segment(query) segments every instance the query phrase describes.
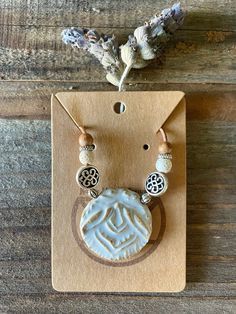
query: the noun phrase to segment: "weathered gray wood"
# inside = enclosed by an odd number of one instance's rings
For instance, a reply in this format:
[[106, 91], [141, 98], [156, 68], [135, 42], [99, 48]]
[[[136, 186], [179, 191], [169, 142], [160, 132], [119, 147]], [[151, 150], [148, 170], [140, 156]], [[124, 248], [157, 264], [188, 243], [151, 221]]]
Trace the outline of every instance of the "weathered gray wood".
[[236, 144], [235, 135], [236, 135], [235, 128], [235, 123], [229, 123], [221, 122], [223, 123], [213, 121], [212, 123], [200, 123], [200, 121], [192, 122], [187, 123], [188, 130], [190, 128], [189, 132], [187, 134], [187, 141], [189, 145], [191, 144], [195, 144], [199, 145], [204, 144], [207, 146], [207, 144], [211, 145], [211, 143], [215, 145], [215, 144], [234, 145]]
[[6, 209], [0, 209], [0, 224], [1, 228], [6, 228], [13, 227], [11, 228], [22, 227], [36, 227], [49, 226], [51, 221], [51, 212], [50, 208], [20, 208], [14, 209], [8, 208]]
[[210, 186], [207, 185], [203, 186], [189, 186], [188, 189], [188, 204], [216, 204], [220, 203], [229, 204], [234, 204], [236, 200], [235, 189], [236, 191], [236, 185], [231, 186], [231, 185], [227, 186], [219, 185], [215, 185]]
[[[187, 177], [189, 187], [191, 185], [204, 185], [208, 186], [214, 183], [214, 182], [218, 184], [219, 185], [234, 185], [235, 183], [236, 173], [236, 169], [233, 167], [225, 168], [221, 167], [219, 168], [201, 168], [195, 167], [197, 168], [190, 168], [189, 166]], [[191, 147], [190, 143], [187, 147]]]
[[[49, 153], [45, 154], [38, 154], [30, 153], [23, 155], [17, 155], [7, 154], [8, 153], [1, 155], [0, 160], [0, 173], [13, 172], [32, 172], [32, 165], [36, 171], [46, 171], [49, 169], [50, 165]], [[2, 166], [5, 165], [5, 167]]]
[[188, 146], [192, 148], [187, 153], [189, 162], [188, 167], [191, 168], [219, 168], [223, 167], [224, 168], [228, 168], [233, 167], [234, 162], [236, 159], [236, 147], [230, 144], [223, 145], [225, 144], [215, 144], [209, 143], [208, 145], [203, 147], [203, 144], [197, 145], [199, 144], [193, 145]]
[[235, 283], [236, 278], [235, 274], [236, 270], [236, 261], [235, 257], [225, 256], [214, 256], [190, 255], [189, 249], [187, 252], [187, 282], [199, 282], [210, 283], [215, 281], [217, 286], [218, 282]]
[[24, 296], [1, 297], [3, 305], [2, 310], [7, 312], [10, 307], [12, 313], [27, 313], [31, 312], [40, 313], [68, 313], [68, 308], [71, 313], [79, 313], [93, 314], [94, 312], [106, 314], [107, 313], [117, 313], [121, 314], [132, 313], [142, 314], [159, 313], [179, 313], [183, 314], [200, 313], [218, 314], [223, 313], [234, 314], [236, 303], [235, 298], [223, 297], [212, 298], [210, 297], [185, 298], [176, 296], [166, 298], [161, 296], [156, 297], [152, 296], [148, 297], [139, 297], [133, 296], [125, 297], [122, 295], [107, 296], [93, 295], [61, 294], [52, 294], [42, 295]]
[[[68, 81], [61, 82], [53, 81], [38, 81], [34, 82], [30, 81], [14, 81], [8, 82], [0, 81], [0, 117], [7, 117], [50, 118], [50, 98], [52, 93], [56, 93], [60, 91], [77, 90], [99, 90], [103, 91], [116, 90], [114, 86], [105, 82], [96, 83]], [[188, 120], [236, 121], [235, 96], [236, 98], [235, 86], [228, 84], [186, 84], [176, 83], [172, 84], [154, 83], [141, 83], [127, 86], [129, 90], [181, 90], [186, 92], [187, 104], [187, 116]]]
[[11, 260], [18, 259], [16, 260], [27, 259], [42, 259], [49, 258], [50, 254], [50, 227], [43, 227], [39, 228], [33, 227], [35, 228], [19, 229], [8, 229], [1, 230], [1, 234], [2, 242], [1, 247], [2, 247], [0, 259], [3, 260]]
[[22, 190], [39, 188], [44, 189], [50, 189], [50, 180], [51, 174], [48, 172], [37, 172], [37, 175], [31, 172], [27, 173], [13, 173], [1, 174], [0, 179], [0, 187], [1, 191], [5, 192], [11, 190]]
[[[42, 259], [36, 258], [27, 260], [15, 260], [1, 261], [0, 266], [3, 274], [1, 278], [0, 291], [1, 294], [11, 294], [22, 293], [22, 289], [24, 293], [40, 293], [53, 292], [50, 281], [51, 277], [50, 273], [51, 271], [50, 258]], [[219, 294], [218, 288], [224, 285], [216, 282], [225, 282], [225, 288], [222, 292], [225, 296], [236, 296], [236, 290], [232, 290], [235, 286], [236, 272], [235, 257], [219, 256], [201, 256], [191, 255], [187, 254], [187, 280], [188, 282], [187, 287], [188, 291], [183, 291], [180, 295], [191, 295], [191, 291], [190, 287], [195, 285], [207, 288], [213, 280], [214, 282], [215, 280], [216, 290], [212, 289], [208, 291], [207, 295], [214, 295], [214, 293]], [[199, 291], [199, 295], [203, 296], [206, 292], [202, 287]], [[227, 291], [227, 283], [230, 284]]]
[[234, 204], [195, 204], [192, 205], [188, 203], [187, 218], [188, 225], [189, 224], [208, 224], [206, 223], [215, 224], [236, 223], [236, 205]]
[[[38, 81], [34, 82], [30, 81], [14, 81], [8, 82], [0, 81], [0, 117], [12, 117], [44, 118], [50, 118], [50, 98], [52, 93], [56, 93], [60, 91], [77, 90], [81, 91], [84, 90], [99, 90], [103, 91], [116, 90], [114, 86], [105, 82], [96, 83], [68, 81]], [[186, 93], [187, 105], [187, 117], [188, 121], [236, 121], [236, 110], [235, 101], [236, 93], [234, 85], [226, 84], [188, 84], [174, 83], [170, 84], [160, 83], [140, 83], [127, 86], [129, 90], [181, 90]]]
[[[163, 0], [158, 1], [152, 0], [144, 2], [137, 0], [131, 2], [126, 0], [117, 1], [105, 0], [88, 1], [86, 0], [77, 2], [72, 0], [65, 1], [42, 1], [39, 3], [35, 0], [26, 2], [21, 0], [10, 2], [7, 0], [2, 0], [0, 4], [0, 24], [10, 25], [35, 26], [41, 25], [54, 27], [55, 26], [65, 26], [69, 25], [77, 26], [79, 24], [85, 27], [128, 27], [133, 28], [135, 27], [156, 13], [160, 13], [161, 10], [171, 4]], [[194, 0], [181, 1], [188, 11], [188, 14], [183, 29], [220, 30], [236, 30], [236, 24], [234, 14], [236, 10], [236, 6], [234, 1], [227, 1], [227, 11], [225, 5], [221, 0], [206, 0], [203, 2], [197, 2]]]
[[[0, 33], [5, 34], [10, 34], [11, 38], [7, 37], [2, 39], [0, 50], [0, 57], [1, 77], [5, 80], [36, 80], [40, 79], [63, 80], [77, 80], [81, 82], [87, 81], [94, 82], [106, 82], [103, 69], [98, 62], [92, 56], [88, 56], [85, 52], [73, 50], [62, 43], [60, 34], [63, 28], [59, 27], [38, 26], [36, 32], [35, 28], [18, 26], [0, 26]], [[162, 83], [166, 81], [170, 83], [180, 82], [185, 83], [197, 83], [200, 81], [203, 83], [235, 83], [236, 79], [233, 57], [235, 50], [235, 33], [233, 32], [227, 35], [224, 41], [219, 43], [209, 42], [206, 31], [200, 31], [180, 30], [168, 45], [162, 63], [156, 61], [143, 70], [133, 71], [127, 81], [128, 83], [155, 82]], [[129, 32], [124, 29], [119, 29], [119, 33], [124, 33], [121, 39], [124, 42]], [[108, 29], [111, 33], [117, 31], [113, 29]], [[106, 33], [107, 29], [100, 29]]]

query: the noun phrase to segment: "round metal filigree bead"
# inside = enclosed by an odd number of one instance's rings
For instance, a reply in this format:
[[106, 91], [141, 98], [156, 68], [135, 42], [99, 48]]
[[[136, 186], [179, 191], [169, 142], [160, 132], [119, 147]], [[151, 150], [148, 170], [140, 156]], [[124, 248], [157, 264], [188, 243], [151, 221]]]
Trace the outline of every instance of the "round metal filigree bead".
[[97, 198], [99, 194], [97, 190], [95, 189], [90, 189], [88, 193], [91, 198]]
[[76, 175], [76, 180], [79, 186], [86, 189], [91, 189], [95, 187], [98, 184], [99, 180], [99, 173], [96, 167], [92, 166], [84, 166], [86, 167], [81, 167], [78, 171]]
[[157, 197], [165, 193], [168, 187], [168, 181], [167, 177], [163, 174], [159, 172], [154, 172], [150, 174], [149, 175], [146, 180], [145, 185], [146, 192], [152, 196]]
[[151, 200], [151, 196], [147, 193], [143, 193], [141, 196], [141, 203], [146, 204], [148, 204]]

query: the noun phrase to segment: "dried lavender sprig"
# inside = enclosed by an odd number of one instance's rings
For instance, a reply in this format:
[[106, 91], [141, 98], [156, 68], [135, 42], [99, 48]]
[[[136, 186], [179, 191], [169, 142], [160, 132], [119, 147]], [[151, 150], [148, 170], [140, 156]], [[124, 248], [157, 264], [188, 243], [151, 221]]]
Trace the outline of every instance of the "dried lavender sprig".
[[168, 9], [164, 9], [161, 13], [160, 18], [160, 23], [157, 24], [161, 24], [166, 33], [173, 34], [183, 23], [185, 15], [185, 13], [181, 7], [180, 3], [175, 3], [172, 7]]
[[112, 84], [117, 85], [123, 70], [123, 65], [120, 61], [119, 56], [119, 46], [117, 41], [114, 35], [110, 36], [110, 35], [99, 34], [96, 30], [91, 30], [73, 27], [68, 29], [63, 30], [62, 35], [62, 39], [65, 44], [69, 44], [73, 47], [82, 49], [89, 52], [97, 58], [103, 66], [107, 73], [107, 78]]
[[106, 79], [114, 85], [119, 86], [120, 91], [129, 72], [133, 68], [142, 68], [148, 65], [151, 61], [153, 59], [161, 55], [166, 42], [170, 39], [171, 35], [182, 25], [184, 19], [185, 13], [181, 7], [180, 3], [176, 3], [170, 8], [163, 10], [159, 16], [154, 16], [151, 20], [135, 30], [133, 35], [129, 35], [127, 43], [119, 47], [114, 35], [100, 35], [95, 30], [91, 30], [78, 28], [73, 28], [67, 29], [62, 32], [62, 38], [65, 43], [69, 44], [73, 47], [80, 48], [89, 52], [95, 56], [100, 61], [107, 73]]

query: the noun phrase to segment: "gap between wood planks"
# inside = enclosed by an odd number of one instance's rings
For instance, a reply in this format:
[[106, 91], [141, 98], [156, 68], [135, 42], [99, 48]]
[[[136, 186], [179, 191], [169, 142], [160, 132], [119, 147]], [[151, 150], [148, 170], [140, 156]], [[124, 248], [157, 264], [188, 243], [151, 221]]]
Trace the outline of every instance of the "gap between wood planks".
[[[103, 91], [116, 90], [116, 88], [105, 82], [52, 81], [0, 81], [0, 118], [50, 119], [50, 102], [51, 94], [61, 91]], [[163, 84], [153, 83], [134, 83], [127, 84], [127, 90], [148, 90], [152, 91], [159, 90], [182, 90], [186, 93], [187, 107], [187, 121], [193, 120], [200, 121], [208, 120], [211, 121], [236, 121], [236, 85], [228, 84], [201, 84], [171, 83]]]

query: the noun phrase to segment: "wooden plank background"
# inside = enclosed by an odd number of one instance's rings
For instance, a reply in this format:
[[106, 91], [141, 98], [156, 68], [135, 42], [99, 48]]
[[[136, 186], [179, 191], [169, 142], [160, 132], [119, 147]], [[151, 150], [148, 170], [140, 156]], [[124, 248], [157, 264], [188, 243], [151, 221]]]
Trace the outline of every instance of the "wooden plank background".
[[60, 33], [64, 27], [81, 25], [117, 35], [120, 41], [124, 41], [128, 33], [154, 13], [169, 5], [170, 1], [110, 0], [75, 1], [71, 0], [0, 0], [0, 117], [0, 231], [1, 235], [0, 268], [1, 277], [0, 313], [124, 313], [236, 313], [236, 307], [236, 164], [236, 90], [236, 0], [190, 0], [182, 1], [189, 12], [185, 23], [168, 46], [164, 56], [145, 69], [132, 72], [128, 81], [130, 90], [183, 90], [187, 93], [188, 205], [187, 249], [187, 285], [185, 291], [178, 294], [99, 294], [57, 293], [51, 288], [50, 273], [50, 94], [64, 90], [116, 90], [104, 80], [103, 70], [97, 61], [81, 52], [72, 50], [61, 42]]

